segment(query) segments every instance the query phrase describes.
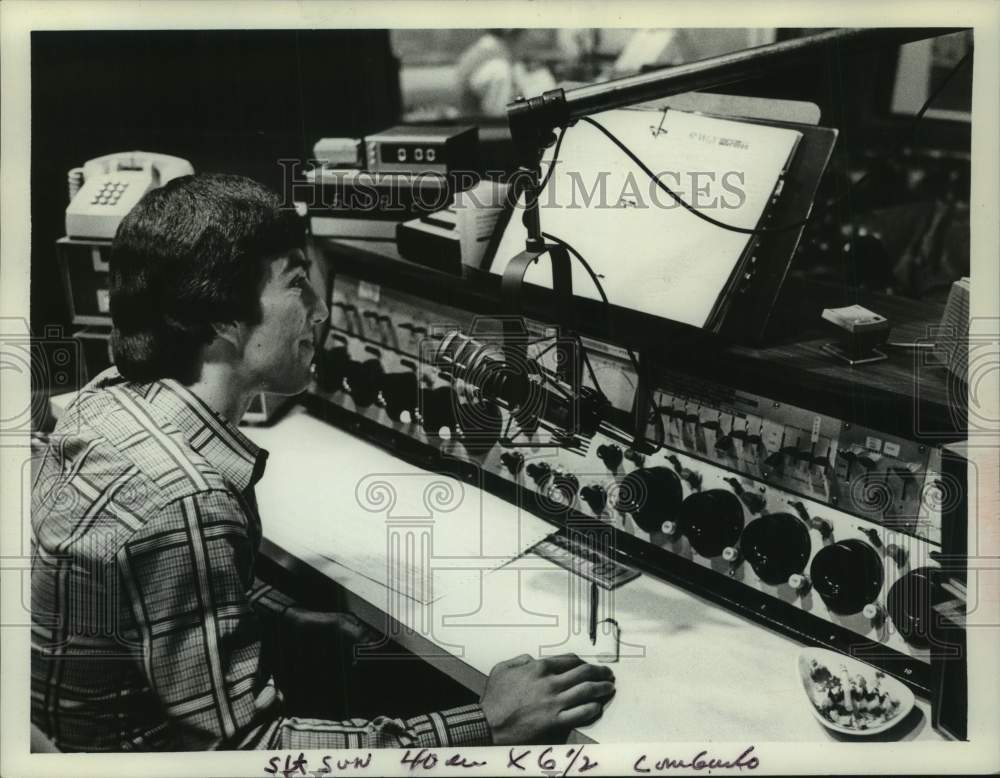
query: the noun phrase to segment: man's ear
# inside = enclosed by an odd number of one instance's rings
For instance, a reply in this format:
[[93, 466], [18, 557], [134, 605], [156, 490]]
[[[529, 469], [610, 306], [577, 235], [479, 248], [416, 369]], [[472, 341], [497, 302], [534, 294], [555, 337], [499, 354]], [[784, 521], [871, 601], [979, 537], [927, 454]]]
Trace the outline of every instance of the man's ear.
[[237, 321], [231, 321], [229, 322], [216, 322], [212, 324], [216, 337], [230, 344], [237, 352], [241, 352], [245, 341], [245, 328], [243, 324]]

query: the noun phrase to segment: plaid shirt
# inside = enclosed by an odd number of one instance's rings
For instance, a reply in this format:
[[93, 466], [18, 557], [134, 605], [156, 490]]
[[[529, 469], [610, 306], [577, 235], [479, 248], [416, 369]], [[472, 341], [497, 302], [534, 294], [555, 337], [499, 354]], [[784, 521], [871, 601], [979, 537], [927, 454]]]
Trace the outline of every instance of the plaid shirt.
[[280, 610], [291, 604], [283, 595], [255, 582], [253, 571], [262, 531], [252, 487], [262, 477], [267, 454], [178, 382], [167, 379], [148, 384], [127, 383], [111, 368], [84, 388], [60, 421], [36, 470], [32, 490], [32, 721], [64, 751], [357, 748], [490, 744], [490, 732], [481, 706], [471, 705], [403, 720], [386, 717], [338, 722], [286, 717], [282, 711], [282, 697], [261, 661], [260, 625], [253, 604]]

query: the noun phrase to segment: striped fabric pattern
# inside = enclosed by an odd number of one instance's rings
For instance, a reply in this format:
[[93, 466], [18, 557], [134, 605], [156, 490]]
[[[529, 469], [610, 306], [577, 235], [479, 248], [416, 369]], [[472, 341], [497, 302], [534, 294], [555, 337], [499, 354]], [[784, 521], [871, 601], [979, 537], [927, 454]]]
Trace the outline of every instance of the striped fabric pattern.
[[256, 609], [284, 612], [293, 601], [254, 577], [254, 562], [262, 536], [252, 487], [263, 476], [267, 454], [178, 382], [168, 379], [146, 384], [128, 383], [112, 367], [86, 387], [62, 417], [35, 471], [32, 492], [32, 720], [62, 751], [93, 751], [419, 747], [490, 744], [492, 736], [480, 705], [470, 705], [402, 720], [386, 717], [338, 722], [290, 717], [283, 714], [281, 694], [261, 660], [261, 626]]

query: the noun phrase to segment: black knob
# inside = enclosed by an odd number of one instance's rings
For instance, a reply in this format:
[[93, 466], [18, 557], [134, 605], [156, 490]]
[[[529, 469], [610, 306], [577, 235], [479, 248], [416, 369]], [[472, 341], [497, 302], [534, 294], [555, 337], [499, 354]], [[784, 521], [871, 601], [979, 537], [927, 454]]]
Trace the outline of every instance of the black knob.
[[579, 490], [579, 481], [576, 475], [572, 473], [561, 471], [554, 471], [547, 485], [547, 491], [551, 494], [557, 492], [562, 496], [564, 504], [571, 504], [575, 499]]
[[352, 359], [347, 366], [346, 377], [352, 398], [358, 407], [366, 407], [374, 403], [380, 390], [384, 372], [380, 362], [376, 357], [359, 362]]
[[719, 489], [714, 489], [703, 492], [695, 493], [686, 498], [680, 508], [680, 519], [681, 530], [687, 537], [693, 549], [703, 557], [715, 557], [721, 554], [726, 547], [735, 546], [739, 539], [744, 526], [744, 518], [743, 509], [739, 499], [731, 492]]
[[317, 383], [322, 390], [332, 392], [342, 389], [343, 380], [346, 376], [350, 359], [346, 345], [337, 345], [332, 348], [321, 352], [316, 363], [316, 369]]
[[734, 438], [733, 434], [727, 434], [716, 440], [714, 447], [717, 451], [724, 453], [729, 453], [735, 449]]
[[665, 467], [654, 467], [646, 469], [635, 470], [624, 477], [618, 487], [615, 506], [617, 510], [631, 514], [636, 523], [646, 532], [659, 531], [666, 520], [674, 518], [682, 502], [683, 492], [680, 480], [674, 471]]
[[551, 469], [550, 465], [544, 462], [538, 463], [529, 463], [526, 469], [528, 475], [537, 485], [541, 486], [551, 475]]
[[858, 613], [877, 598], [883, 583], [883, 564], [878, 554], [869, 544], [857, 539], [847, 539], [822, 548], [813, 559], [810, 570], [813, 586], [833, 613], [847, 615]]
[[425, 389], [420, 392], [420, 412], [425, 433], [430, 436], [438, 436], [442, 427], [447, 427], [451, 432], [456, 428], [454, 394], [451, 388], [446, 385], [432, 389]]
[[403, 411], [414, 412], [418, 404], [418, 382], [416, 374], [411, 371], [387, 373], [383, 378], [381, 391], [387, 413], [395, 420], [398, 420], [400, 415]]
[[786, 582], [791, 575], [802, 572], [808, 563], [811, 547], [809, 533], [804, 523], [797, 517], [788, 513], [765, 514], [750, 522], [743, 533], [741, 541], [742, 553], [758, 577], [767, 584], [776, 585]]
[[857, 527], [868, 538], [870, 543], [876, 548], [881, 548], [883, 544], [878, 531], [872, 528]]
[[581, 496], [595, 514], [601, 514], [607, 503], [607, 492], [602, 486], [595, 484], [584, 486], [580, 493]]
[[597, 447], [597, 455], [608, 468], [613, 471], [621, 464], [623, 457], [622, 449], [618, 446], [613, 444], [604, 444]]
[[829, 521], [818, 517], [812, 517], [809, 522], [811, 528], [816, 529], [824, 540], [830, 538], [833, 533], [833, 526]]
[[889, 590], [886, 603], [888, 614], [896, 628], [907, 643], [916, 647], [925, 648], [929, 647], [933, 641], [932, 629], [935, 623], [935, 607], [941, 604], [947, 597], [947, 593], [937, 584], [935, 571], [930, 568], [923, 567], [912, 570], [898, 579]]
[[524, 456], [519, 452], [506, 452], [500, 455], [501, 462], [512, 474], [517, 475], [523, 467], [524, 461]]

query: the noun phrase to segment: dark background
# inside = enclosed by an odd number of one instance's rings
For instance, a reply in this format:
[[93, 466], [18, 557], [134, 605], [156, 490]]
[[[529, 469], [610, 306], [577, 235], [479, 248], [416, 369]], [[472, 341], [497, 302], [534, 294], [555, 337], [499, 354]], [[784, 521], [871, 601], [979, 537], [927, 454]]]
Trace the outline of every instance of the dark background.
[[137, 150], [168, 154], [188, 159], [196, 170], [246, 174], [280, 190], [283, 172], [277, 161], [283, 158], [307, 159], [316, 140], [324, 136], [357, 136], [386, 128], [398, 119], [400, 108], [398, 68], [385, 30], [286, 30], [145, 31], [33, 32], [31, 38], [32, 107], [31, 196], [31, 325], [37, 335], [49, 324], [69, 325], [53, 243], [64, 234], [68, 170], [103, 154]]

